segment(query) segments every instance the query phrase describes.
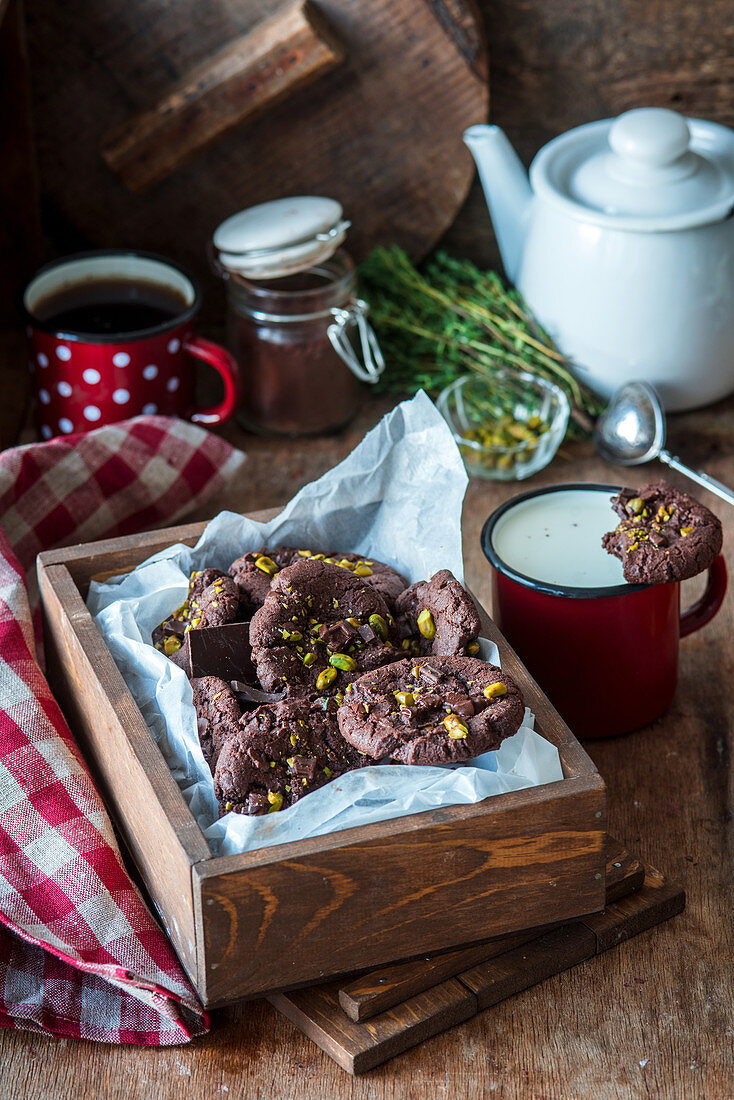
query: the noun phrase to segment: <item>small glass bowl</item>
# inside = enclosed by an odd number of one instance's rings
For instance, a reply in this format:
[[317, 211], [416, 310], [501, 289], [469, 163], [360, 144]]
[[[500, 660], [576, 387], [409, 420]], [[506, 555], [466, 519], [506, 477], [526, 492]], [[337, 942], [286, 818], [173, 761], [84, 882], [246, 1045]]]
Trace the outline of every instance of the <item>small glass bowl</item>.
[[[502, 481], [523, 480], [545, 467], [555, 455], [567, 429], [570, 407], [565, 393], [556, 385], [538, 376], [497, 368], [491, 376], [464, 375], [444, 389], [437, 398], [437, 407], [448, 423], [461, 452], [468, 473], [473, 476]], [[508, 442], [514, 436], [518, 442]]]

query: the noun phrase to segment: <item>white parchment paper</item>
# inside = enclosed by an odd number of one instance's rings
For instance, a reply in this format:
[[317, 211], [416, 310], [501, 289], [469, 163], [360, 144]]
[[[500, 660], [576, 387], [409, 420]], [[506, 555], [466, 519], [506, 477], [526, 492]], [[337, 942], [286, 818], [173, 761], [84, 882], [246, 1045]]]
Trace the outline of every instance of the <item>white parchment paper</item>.
[[[461, 457], [445, 422], [426, 395], [421, 393], [389, 413], [342, 463], [302, 489], [276, 518], [264, 525], [226, 511], [210, 522], [194, 548], [174, 545], [148, 559], [129, 574], [90, 586], [88, 606], [215, 855], [241, 852], [458, 803], [473, 803], [495, 794], [562, 779], [557, 749], [533, 731], [533, 715], [527, 710], [523, 727], [496, 751], [455, 767], [427, 767], [381, 764], [350, 772], [287, 809], [259, 818], [230, 813], [219, 819], [212, 777], [199, 746], [191, 687], [184, 673], [149, 643], [152, 629], [185, 600], [191, 570], [212, 566], [225, 570], [237, 556], [261, 546], [294, 545], [323, 550], [350, 551], [389, 562], [413, 582], [447, 567], [462, 581], [461, 510], [467, 479]], [[496, 647], [483, 640], [482, 658], [501, 664]]]

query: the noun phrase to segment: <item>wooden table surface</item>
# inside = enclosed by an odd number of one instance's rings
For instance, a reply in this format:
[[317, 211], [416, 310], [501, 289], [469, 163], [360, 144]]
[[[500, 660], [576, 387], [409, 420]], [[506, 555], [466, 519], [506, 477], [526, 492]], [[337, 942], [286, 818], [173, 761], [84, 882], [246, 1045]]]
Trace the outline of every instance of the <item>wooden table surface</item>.
[[[358, 1079], [352, 1079], [264, 1001], [214, 1013], [212, 1035], [191, 1045], [167, 1050], [144, 1050], [46, 1039], [21, 1032], [0, 1031], [0, 1097], [33, 1099], [54, 1097], [259, 1098], [444, 1098], [495, 1097], [499, 1100], [652, 1097], [730, 1100], [734, 1095], [734, 990], [732, 980], [732, 849], [730, 760], [734, 703], [734, 595], [730, 592], [716, 620], [682, 643], [678, 694], [669, 711], [651, 726], [625, 737], [585, 744], [609, 786], [609, 831], [636, 853], [685, 885], [689, 901], [683, 915], [489, 1010]], [[194, 518], [206, 518], [222, 506], [242, 511], [278, 505], [349, 452], [385, 407], [370, 401], [356, 424], [339, 436], [307, 441], [274, 441], [247, 435], [233, 425], [224, 433], [251, 456], [237, 486]], [[720, 479], [734, 485], [734, 400], [710, 409], [673, 418], [669, 437], [673, 448]], [[490, 605], [489, 573], [478, 543], [481, 526], [489, 511], [519, 488], [472, 480], [467, 495], [463, 526], [467, 580], [482, 601]], [[567, 480], [623, 481], [623, 474], [594, 457], [589, 444], [574, 444], [522, 488]], [[700, 495], [725, 521], [725, 549], [734, 545], [734, 508]], [[661, 473], [655, 466], [636, 470], [630, 479], [637, 484]], [[695, 598], [701, 578], [684, 584], [684, 598]]]

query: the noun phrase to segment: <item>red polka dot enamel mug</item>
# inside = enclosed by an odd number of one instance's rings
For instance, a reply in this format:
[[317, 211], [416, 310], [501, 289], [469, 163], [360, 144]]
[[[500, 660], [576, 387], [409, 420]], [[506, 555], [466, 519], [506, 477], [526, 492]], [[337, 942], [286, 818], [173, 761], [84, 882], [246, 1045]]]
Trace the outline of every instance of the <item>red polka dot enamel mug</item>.
[[[31, 348], [31, 369], [34, 382], [37, 428], [42, 438], [84, 431], [141, 414], [175, 415], [207, 426], [221, 423], [235, 412], [240, 396], [240, 377], [236, 362], [226, 349], [194, 334], [193, 324], [200, 305], [200, 290], [192, 278], [175, 263], [151, 254], [126, 251], [102, 251], [70, 256], [43, 267], [27, 287], [23, 300]], [[194, 360], [201, 360], [219, 373], [224, 384], [224, 398], [218, 406], [197, 409], [194, 404]]]

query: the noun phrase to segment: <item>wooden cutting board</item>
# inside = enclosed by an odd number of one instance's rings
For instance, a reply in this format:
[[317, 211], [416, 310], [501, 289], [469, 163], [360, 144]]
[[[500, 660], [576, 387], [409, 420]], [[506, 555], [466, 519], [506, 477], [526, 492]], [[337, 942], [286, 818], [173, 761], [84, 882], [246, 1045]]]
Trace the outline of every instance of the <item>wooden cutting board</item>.
[[166, 100], [223, 51], [237, 50], [242, 37], [278, 10], [271, 0], [210, 0], [105, 0], [104, 4], [85, 4], [83, 18], [77, 5], [42, 5], [43, 11], [28, 14], [41, 180], [51, 231], [64, 251], [77, 242], [95, 247], [127, 245], [161, 252], [189, 265], [200, 277], [208, 274], [204, 250], [213, 229], [224, 217], [244, 207], [288, 194], [315, 193], [338, 198], [353, 223], [347, 246], [358, 259], [377, 243], [397, 242], [416, 260], [428, 253], [452, 222], [466, 198], [474, 165], [460, 138], [465, 126], [486, 119], [488, 107], [486, 50], [473, 0], [328, 0], [314, 4], [341, 44], [336, 59], [256, 116], [213, 136], [211, 143], [138, 195], [105, 160], [102, 151], [127, 123]]
[[560, 926], [520, 933], [408, 962], [387, 966], [349, 981], [340, 980], [289, 993], [271, 994], [268, 1000], [350, 1074], [363, 1073], [435, 1035], [540, 982], [609, 949], [682, 911], [686, 902], [683, 889], [631, 855], [614, 838], [608, 838], [605, 910]]

